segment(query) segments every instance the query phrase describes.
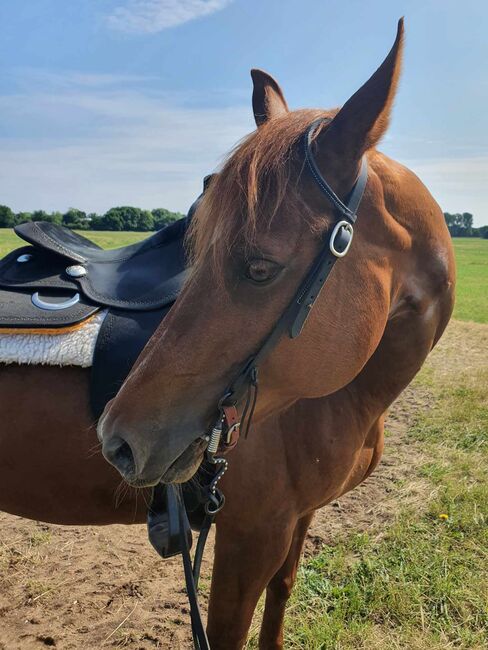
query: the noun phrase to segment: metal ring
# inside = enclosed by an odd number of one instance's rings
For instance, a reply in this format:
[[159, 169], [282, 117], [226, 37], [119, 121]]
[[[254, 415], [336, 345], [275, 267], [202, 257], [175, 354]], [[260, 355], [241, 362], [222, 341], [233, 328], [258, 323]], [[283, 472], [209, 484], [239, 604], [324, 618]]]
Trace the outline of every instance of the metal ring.
[[[216, 494], [210, 495], [209, 500], [205, 504], [205, 510], [206, 514], [210, 515], [214, 515], [218, 513], [223, 507], [225, 503], [225, 496], [219, 491], [219, 499]], [[215, 505], [213, 509], [210, 505], [211, 503]]]
[[80, 294], [78, 293], [75, 294], [70, 298], [62, 302], [55, 303], [51, 302], [47, 302], [40, 298], [39, 292], [35, 292], [31, 297], [31, 301], [33, 305], [43, 310], [52, 311], [63, 310], [73, 306], [79, 302], [80, 298]]
[[[344, 257], [347, 253], [349, 249], [352, 242], [353, 236], [353, 228], [352, 224], [344, 220], [340, 220], [335, 226], [332, 232], [329, 243], [330, 250], [335, 256], [339, 258]], [[344, 250], [342, 251], [338, 251], [335, 246], [335, 239], [341, 228], [344, 228], [350, 234], [350, 238]]]

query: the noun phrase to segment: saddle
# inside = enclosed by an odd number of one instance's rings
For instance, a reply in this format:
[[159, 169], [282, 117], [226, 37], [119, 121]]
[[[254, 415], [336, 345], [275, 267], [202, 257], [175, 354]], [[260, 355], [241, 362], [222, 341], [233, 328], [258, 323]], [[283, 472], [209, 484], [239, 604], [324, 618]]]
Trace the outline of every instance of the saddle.
[[[0, 263], [0, 328], [45, 330], [61, 329], [78, 325], [102, 309], [107, 312], [97, 338], [91, 372], [90, 396], [93, 415], [97, 420], [108, 401], [115, 396], [140, 353], [177, 298], [187, 275], [184, 239], [188, 226], [212, 176], [207, 176], [204, 181], [204, 190], [191, 207], [186, 217], [162, 229], [140, 242], [112, 250], [104, 250], [86, 238], [64, 227], [46, 222], [29, 222], [15, 227], [16, 234], [29, 244], [9, 253]], [[180, 523], [174, 515], [177, 507], [177, 493], [169, 486], [157, 486], [148, 521], [151, 542], [164, 558], [180, 552]], [[189, 521], [185, 520], [185, 535], [191, 540], [190, 525], [198, 531], [206, 516], [203, 507], [205, 496], [193, 488], [191, 483], [182, 490]]]
[[[112, 250], [104, 250], [86, 238], [62, 226], [46, 222], [28, 222], [15, 227], [16, 234], [29, 244], [9, 253], [0, 263], [0, 327], [12, 329], [60, 329], [78, 325], [102, 309], [107, 311], [96, 343], [91, 376], [90, 396], [93, 413], [96, 418], [100, 416], [107, 402], [114, 397], [146, 343], [164, 318], [179, 294], [187, 274], [184, 244], [185, 232], [203, 193], [191, 207], [188, 216], [160, 230], [140, 242]], [[204, 184], [205, 190], [211, 177], [206, 177]]]

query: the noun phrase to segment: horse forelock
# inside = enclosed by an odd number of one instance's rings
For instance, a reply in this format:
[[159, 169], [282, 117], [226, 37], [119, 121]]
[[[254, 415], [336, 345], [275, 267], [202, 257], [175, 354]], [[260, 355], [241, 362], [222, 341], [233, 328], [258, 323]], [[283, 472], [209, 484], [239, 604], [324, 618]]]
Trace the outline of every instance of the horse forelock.
[[[309, 220], [312, 229], [315, 225], [313, 212], [300, 194], [299, 179], [305, 161], [299, 142], [309, 125], [318, 118], [331, 118], [336, 112], [314, 109], [305, 109], [291, 112], [269, 121], [241, 141], [228, 156], [220, 171], [213, 179], [193, 217], [187, 239], [187, 245], [190, 261], [195, 269], [204, 261], [210, 258], [218, 267], [225, 255], [237, 242], [250, 248], [255, 244], [258, 231], [269, 227], [284, 204], [288, 212], [295, 210], [300, 217]], [[315, 216], [315, 221], [323, 220], [323, 216]]]

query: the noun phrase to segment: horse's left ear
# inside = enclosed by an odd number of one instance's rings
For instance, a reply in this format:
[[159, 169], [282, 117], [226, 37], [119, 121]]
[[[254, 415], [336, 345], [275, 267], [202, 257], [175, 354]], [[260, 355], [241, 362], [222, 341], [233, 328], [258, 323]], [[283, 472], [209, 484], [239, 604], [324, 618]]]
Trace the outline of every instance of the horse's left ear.
[[376, 145], [387, 129], [401, 69], [404, 27], [402, 17], [398, 23], [396, 39], [391, 50], [381, 65], [366, 83], [347, 101], [334, 118], [324, 133], [323, 138], [319, 137], [319, 150], [322, 139], [325, 151], [331, 151], [342, 159], [346, 158], [351, 161], [358, 160], [366, 150]]
[[279, 85], [275, 79], [265, 71], [258, 69], [252, 69], [251, 74], [253, 85], [252, 105], [256, 124], [259, 127], [269, 120], [284, 114], [289, 111], [287, 104], [282, 91]]

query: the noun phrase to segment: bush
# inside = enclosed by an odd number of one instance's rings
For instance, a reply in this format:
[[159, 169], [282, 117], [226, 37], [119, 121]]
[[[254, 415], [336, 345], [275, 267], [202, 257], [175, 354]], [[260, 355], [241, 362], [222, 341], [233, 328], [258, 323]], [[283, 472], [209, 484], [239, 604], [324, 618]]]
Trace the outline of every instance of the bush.
[[148, 211], [129, 206], [123, 206], [109, 209], [96, 225], [96, 229], [118, 231], [147, 231], [154, 230], [154, 220], [152, 214]]
[[184, 217], [183, 213], [176, 212], [172, 212], [164, 208], [158, 208], [151, 211], [154, 221], [154, 226], [157, 231], [168, 225]]
[[9, 207], [4, 205], [0, 205], [0, 227], [5, 228], [9, 228], [14, 226], [16, 222], [15, 219], [15, 215], [13, 211]]

